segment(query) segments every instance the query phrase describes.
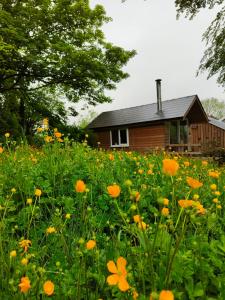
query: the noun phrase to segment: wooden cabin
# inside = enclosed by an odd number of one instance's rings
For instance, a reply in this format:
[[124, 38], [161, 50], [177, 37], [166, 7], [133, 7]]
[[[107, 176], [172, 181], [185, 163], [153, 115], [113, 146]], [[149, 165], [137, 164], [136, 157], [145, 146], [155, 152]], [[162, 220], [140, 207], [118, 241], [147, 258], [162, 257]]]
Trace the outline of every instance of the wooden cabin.
[[183, 152], [183, 151], [196, 152], [200, 153], [211, 143], [215, 143], [217, 147], [225, 147], [225, 123], [221, 121], [212, 118], [208, 118], [200, 101], [197, 95], [189, 96], [165, 101], [161, 101], [161, 89], [160, 80], [157, 80], [157, 102], [155, 103], [106, 112], [102, 113], [89, 124], [88, 128], [93, 130], [96, 134], [97, 140], [100, 144], [102, 148], [109, 149], [115, 148], [124, 149], [128, 151], [135, 151], [146, 152], [152, 149], [159, 148]]

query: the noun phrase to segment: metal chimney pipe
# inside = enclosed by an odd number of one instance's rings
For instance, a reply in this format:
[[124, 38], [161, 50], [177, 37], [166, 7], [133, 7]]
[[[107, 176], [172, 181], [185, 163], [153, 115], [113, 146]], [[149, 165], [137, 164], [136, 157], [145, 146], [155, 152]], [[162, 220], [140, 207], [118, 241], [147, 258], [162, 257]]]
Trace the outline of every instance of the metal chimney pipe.
[[157, 113], [161, 113], [162, 111], [162, 106], [161, 91], [161, 79], [156, 79], [156, 81], [155, 79], [156, 83], [157, 99]]

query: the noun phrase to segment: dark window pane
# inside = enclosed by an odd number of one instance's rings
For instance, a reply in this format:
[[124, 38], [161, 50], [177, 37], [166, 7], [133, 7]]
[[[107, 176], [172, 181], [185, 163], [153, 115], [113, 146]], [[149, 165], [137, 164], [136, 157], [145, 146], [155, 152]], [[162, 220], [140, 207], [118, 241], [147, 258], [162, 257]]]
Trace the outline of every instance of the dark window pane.
[[185, 121], [180, 121], [180, 143], [185, 144], [187, 144], [188, 140], [188, 129], [187, 122]]
[[177, 121], [174, 121], [170, 122], [170, 144], [177, 144], [179, 143], [178, 136], [178, 125]]
[[121, 144], [127, 144], [127, 133], [126, 129], [122, 129], [124, 130], [120, 130], [120, 140]]
[[111, 131], [112, 139], [112, 145], [118, 145], [119, 143], [119, 141], [118, 130], [113, 130]]

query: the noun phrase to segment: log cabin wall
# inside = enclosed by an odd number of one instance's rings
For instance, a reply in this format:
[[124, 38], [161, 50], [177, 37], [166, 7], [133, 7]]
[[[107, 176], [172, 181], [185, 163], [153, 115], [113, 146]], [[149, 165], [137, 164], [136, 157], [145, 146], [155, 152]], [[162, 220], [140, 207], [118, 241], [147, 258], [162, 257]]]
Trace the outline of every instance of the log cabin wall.
[[191, 141], [192, 144], [200, 144], [201, 146], [201, 151], [206, 150], [207, 150], [207, 148], [212, 146], [221, 147], [225, 148], [225, 130], [224, 130], [209, 123], [200, 123], [198, 124], [194, 124], [190, 125]]
[[[129, 147], [124, 147], [124, 150], [133, 151], [146, 152], [157, 147], [161, 148], [165, 148], [167, 138], [166, 135], [166, 127], [164, 123], [161, 124], [151, 125], [143, 127], [127, 127], [129, 132]], [[97, 139], [97, 141], [100, 142], [100, 147], [104, 149], [110, 149], [110, 129], [104, 129], [96, 131]], [[116, 149], [120, 149], [117, 146]]]

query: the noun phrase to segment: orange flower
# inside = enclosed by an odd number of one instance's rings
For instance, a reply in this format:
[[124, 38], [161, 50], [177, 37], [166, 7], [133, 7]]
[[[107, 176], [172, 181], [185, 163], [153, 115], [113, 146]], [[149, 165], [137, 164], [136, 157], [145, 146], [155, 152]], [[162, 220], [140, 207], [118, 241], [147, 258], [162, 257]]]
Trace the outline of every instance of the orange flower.
[[51, 136], [47, 136], [43, 139], [46, 140], [44, 141], [48, 143], [53, 141], [52, 137]]
[[20, 291], [24, 293], [28, 292], [28, 291], [31, 287], [29, 278], [25, 276], [26, 277], [22, 277], [21, 280], [20, 284], [18, 285], [20, 289]]
[[220, 173], [217, 171], [209, 171], [208, 175], [213, 178], [217, 178], [215, 179], [219, 178]]
[[120, 194], [121, 190], [119, 186], [115, 184], [115, 185], [108, 186], [107, 188], [109, 195], [113, 198], [117, 198]]
[[172, 292], [173, 291], [166, 290], [162, 290], [159, 296], [159, 300], [174, 300], [174, 296]]
[[24, 252], [27, 252], [28, 249], [31, 245], [32, 244], [30, 240], [21, 240], [23, 241], [19, 242], [19, 246], [22, 248], [24, 248]]
[[165, 207], [163, 207], [161, 211], [162, 215], [164, 216], [168, 216], [169, 214], [169, 209]]
[[169, 200], [167, 198], [163, 198], [163, 205], [168, 206], [169, 204]]
[[141, 218], [140, 215], [135, 215], [134, 217], [133, 215], [134, 222], [137, 223], [141, 222]]
[[142, 221], [138, 223], [138, 228], [142, 230], [145, 230], [147, 226], [148, 225], [144, 222]]
[[59, 132], [55, 132], [54, 134], [56, 138], [61, 138], [62, 137], [62, 133]]
[[78, 180], [75, 185], [75, 188], [76, 192], [81, 193], [85, 192], [86, 188], [86, 187], [85, 183], [81, 180]]
[[94, 240], [89, 240], [86, 244], [86, 249], [89, 250], [93, 249], [96, 245], [96, 241]]
[[187, 177], [187, 178], [186, 180], [189, 186], [194, 189], [200, 188], [203, 184], [202, 182], [201, 184], [201, 182], [197, 180], [192, 178], [193, 177]]
[[209, 165], [208, 164], [208, 162], [206, 161], [202, 161], [202, 165], [205, 166]]
[[49, 296], [51, 296], [54, 292], [54, 285], [52, 281], [49, 280], [47, 281], [43, 284], [43, 289], [45, 294]]
[[3, 153], [4, 150], [3, 147], [0, 146], [0, 154]]
[[40, 197], [42, 193], [43, 192], [39, 189], [36, 189], [35, 192], [35, 196]]
[[134, 300], [138, 300], [137, 299], [139, 295], [137, 291], [135, 290], [134, 289], [132, 296]]
[[186, 167], [190, 166], [190, 162], [189, 161], [185, 161], [184, 164], [185, 168]]
[[114, 155], [113, 154], [109, 154], [109, 160], [113, 160], [112, 161], [114, 160]]
[[130, 287], [126, 279], [127, 275], [126, 267], [127, 261], [123, 257], [119, 257], [117, 260], [117, 267], [114, 262], [115, 261], [109, 261], [107, 264], [107, 266], [108, 270], [114, 275], [109, 275], [107, 278], [107, 283], [110, 285], [118, 285], [118, 288], [122, 291], [124, 292], [128, 290]]
[[191, 200], [188, 200], [184, 199], [186, 200], [179, 200], [178, 203], [182, 208], [192, 207], [193, 206], [193, 202], [195, 201]]
[[179, 168], [179, 165], [176, 160], [172, 159], [164, 159], [163, 162], [163, 172], [168, 175], [172, 176], [176, 175], [177, 172]]

